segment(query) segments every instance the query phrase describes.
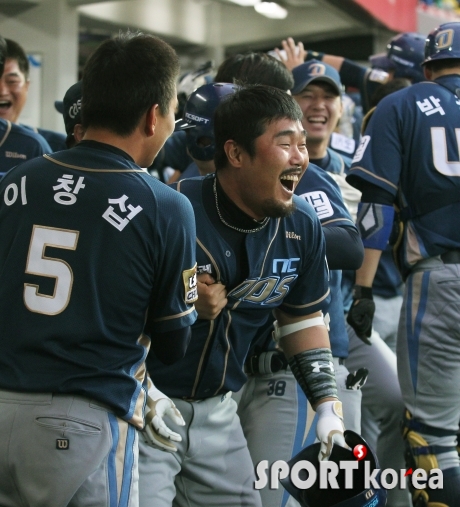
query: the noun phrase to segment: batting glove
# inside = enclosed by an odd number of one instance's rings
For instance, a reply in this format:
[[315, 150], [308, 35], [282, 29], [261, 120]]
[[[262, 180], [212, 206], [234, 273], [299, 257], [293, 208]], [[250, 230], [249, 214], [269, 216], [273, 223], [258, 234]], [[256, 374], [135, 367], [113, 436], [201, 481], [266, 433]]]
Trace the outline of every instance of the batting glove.
[[318, 415], [318, 419], [316, 431], [317, 437], [321, 445], [318, 460], [321, 461], [327, 461], [331, 454], [334, 443], [335, 444], [348, 448], [345, 442], [343, 433], [345, 429], [343, 423], [342, 403], [337, 400], [335, 401], [326, 401], [317, 405], [316, 412]]
[[164, 417], [168, 416], [173, 422], [180, 426], [184, 426], [185, 422], [181, 414], [171, 399], [157, 389], [149, 377], [148, 381], [149, 385], [146, 410], [145, 419], [146, 422], [145, 427], [141, 432], [144, 442], [151, 446], [170, 452], [176, 452], [177, 448], [172, 442], [180, 442], [183, 438], [177, 433], [172, 431], [165, 423]]
[[372, 331], [372, 323], [375, 310], [375, 305], [372, 294], [372, 288], [355, 285], [353, 288], [353, 302], [347, 316], [347, 322], [354, 330], [359, 338], [368, 345], [371, 345], [371, 341], [368, 339], [371, 335]]

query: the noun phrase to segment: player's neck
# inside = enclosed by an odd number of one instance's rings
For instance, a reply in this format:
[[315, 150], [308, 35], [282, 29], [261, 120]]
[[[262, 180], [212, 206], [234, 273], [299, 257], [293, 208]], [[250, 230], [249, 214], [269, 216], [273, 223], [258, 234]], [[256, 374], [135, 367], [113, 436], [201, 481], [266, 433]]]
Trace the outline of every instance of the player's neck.
[[90, 140], [95, 141], [113, 146], [129, 154], [138, 165], [143, 166], [139, 161], [143, 160], [141, 149], [141, 144], [134, 134], [127, 137], [122, 137], [108, 130], [92, 127], [88, 127], [82, 140]]
[[328, 143], [328, 139], [320, 141], [312, 141], [307, 139], [306, 145], [307, 145], [308, 154], [310, 159], [321, 159], [326, 156]]

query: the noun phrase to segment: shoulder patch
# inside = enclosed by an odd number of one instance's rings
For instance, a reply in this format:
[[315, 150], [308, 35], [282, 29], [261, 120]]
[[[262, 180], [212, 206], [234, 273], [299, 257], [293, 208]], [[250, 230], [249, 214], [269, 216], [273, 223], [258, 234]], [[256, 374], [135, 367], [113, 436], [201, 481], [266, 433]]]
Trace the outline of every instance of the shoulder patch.
[[352, 155], [355, 151], [356, 143], [354, 139], [347, 137], [342, 134], [337, 133], [333, 131], [331, 138], [331, 143], [330, 145], [332, 149], [338, 150]]
[[361, 142], [358, 148], [352, 161], [352, 163], [355, 163], [361, 161], [368, 144], [371, 138], [371, 136], [370, 135], [366, 135], [362, 137]]
[[183, 278], [184, 288], [184, 301], [188, 304], [192, 304], [197, 301], [198, 297], [197, 288], [197, 275], [196, 271], [198, 267], [195, 265], [192, 269], [184, 270], [182, 274]]
[[307, 201], [314, 209], [317, 215], [320, 220], [328, 217], [333, 216], [334, 212], [333, 208], [329, 199], [326, 193], [322, 191], [315, 191], [311, 192], [305, 193], [299, 196]]

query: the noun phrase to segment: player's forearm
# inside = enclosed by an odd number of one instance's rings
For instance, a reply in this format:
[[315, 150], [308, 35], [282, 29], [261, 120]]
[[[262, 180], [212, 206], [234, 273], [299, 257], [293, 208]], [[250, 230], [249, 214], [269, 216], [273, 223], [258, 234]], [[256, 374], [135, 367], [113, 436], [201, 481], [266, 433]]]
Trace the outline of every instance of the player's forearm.
[[355, 284], [366, 287], [372, 287], [375, 276], [382, 252], [381, 250], [366, 248], [364, 250], [364, 260], [362, 266], [356, 271]]

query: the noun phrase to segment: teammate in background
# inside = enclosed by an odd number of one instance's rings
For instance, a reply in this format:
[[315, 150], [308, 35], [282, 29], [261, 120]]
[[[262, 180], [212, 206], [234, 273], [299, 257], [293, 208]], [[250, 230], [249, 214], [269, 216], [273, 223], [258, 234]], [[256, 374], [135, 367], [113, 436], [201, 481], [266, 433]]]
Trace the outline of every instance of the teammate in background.
[[[29, 60], [23, 48], [16, 42], [6, 38], [7, 46], [7, 55], [4, 74], [0, 80], [0, 117], [14, 123], [18, 123], [20, 115], [26, 103], [30, 83], [29, 78]], [[22, 126], [41, 135], [49, 144], [53, 151], [58, 151], [66, 148], [64, 135], [60, 133], [40, 128], [36, 129], [25, 125]]]
[[56, 109], [62, 114], [67, 135], [66, 140], [66, 147], [71, 148], [80, 142], [83, 138], [84, 134], [84, 130], [81, 123], [81, 111], [82, 89], [82, 84], [80, 80], [67, 90], [62, 101], [56, 101], [55, 104]]
[[[251, 52], [244, 54], [238, 54], [232, 55], [222, 62], [218, 69], [214, 79], [215, 83], [232, 83], [241, 81], [245, 84], [260, 84], [272, 86], [287, 91], [292, 87], [293, 82], [291, 73], [279, 60], [261, 52]], [[165, 155], [165, 163], [171, 164], [178, 172], [168, 181], [172, 183], [182, 178], [182, 174], [193, 162], [187, 152], [186, 139], [185, 133], [179, 126], [179, 130], [166, 142], [164, 151]], [[196, 169], [193, 165], [187, 173], [187, 177], [192, 176], [192, 169], [196, 174]]]
[[[302, 114], [294, 100], [285, 92], [271, 87], [253, 86], [228, 95], [218, 106], [214, 116], [216, 174], [200, 179], [181, 180], [176, 188], [191, 200], [196, 214], [198, 272], [215, 281], [210, 288], [227, 294], [213, 315], [200, 313], [201, 291], [197, 307], [199, 318], [192, 328], [192, 341], [185, 358], [166, 370], [151, 353], [148, 359], [148, 368], [155, 383], [173, 398], [187, 422], [179, 431], [184, 439], [177, 446], [177, 453], [160, 462], [158, 451], [140, 445], [140, 490], [141, 506], [201, 505], [261, 506], [260, 494], [254, 487], [254, 468], [230, 392], [239, 390], [246, 380], [243, 365], [252, 341], [269, 321], [274, 310], [278, 323], [277, 336], [295, 375], [319, 416], [317, 429], [323, 459], [329, 455], [333, 441], [343, 445], [343, 425], [327, 332], [321, 312], [327, 308], [329, 291], [323, 234], [314, 210], [293, 193], [308, 163], [304, 131], [300, 122]], [[314, 368], [312, 362], [325, 367]]]
[[167, 446], [174, 437], [161, 418], [168, 414], [179, 423], [183, 421], [171, 401], [155, 388], [146, 375], [145, 360], [150, 344], [159, 360], [169, 364], [183, 356], [196, 315], [193, 303], [196, 298], [195, 233], [193, 210], [187, 199], [148, 175], [141, 167], [149, 165], [173, 130], [176, 95], [175, 83], [179, 68], [177, 55], [169, 45], [154, 36], [127, 33], [103, 43], [93, 54], [84, 68], [82, 116], [85, 138], [74, 148], [39, 158], [12, 169], [0, 182], [0, 434], [0, 505], [9, 507], [21, 504], [55, 507], [121, 505], [127, 507], [138, 506], [138, 431], [144, 429], [144, 407], [147, 403], [145, 437], [157, 445]]
[[339, 71], [341, 80], [344, 85], [359, 88], [364, 115], [370, 108], [371, 97], [381, 84], [386, 83], [394, 77], [404, 77], [409, 79], [413, 82], [418, 82], [424, 79], [423, 73], [420, 65], [423, 60], [425, 38], [422, 34], [408, 32], [396, 35], [388, 42], [386, 57], [382, 59], [382, 55], [374, 55], [379, 58], [374, 60], [374, 65], [381, 64], [384, 68], [379, 67], [367, 68], [341, 56], [331, 55], [309, 50], [305, 50], [301, 41], [296, 45], [293, 39], [289, 38], [282, 41], [283, 54], [279, 49], [275, 49], [281, 59], [290, 70], [306, 61], [313, 59], [320, 60], [330, 65]]
[[408, 467], [423, 468], [429, 473], [439, 467], [443, 472], [443, 490], [428, 487], [412, 491], [414, 504], [456, 507], [460, 495], [460, 474], [459, 457], [455, 446], [460, 416], [460, 356], [458, 324], [458, 308], [460, 301], [459, 255], [460, 232], [455, 218], [460, 210], [458, 147], [456, 133], [460, 128], [458, 90], [460, 86], [460, 22], [442, 24], [428, 35], [425, 51], [424, 71], [429, 83], [419, 83], [388, 96], [380, 102], [369, 123], [347, 180], [362, 191], [358, 222], [366, 248], [364, 265], [357, 271], [354, 304], [361, 316], [355, 316], [351, 323], [359, 335], [366, 335], [373, 321], [372, 284], [379, 259], [389, 240], [394, 218], [394, 204], [398, 210], [399, 235], [395, 240], [395, 248], [402, 274], [406, 282], [397, 342], [398, 376], [406, 408], [404, 431], [407, 447]]
[[[8, 170], [26, 160], [31, 159], [52, 151], [47, 142], [40, 136], [20, 126], [13, 124], [9, 121], [0, 118], [0, 180]], [[4, 69], [7, 52], [7, 43], [5, 39], [0, 36], [0, 82]]]
[[[326, 63], [312, 60], [294, 68], [293, 73], [295, 84], [292, 90], [293, 96], [303, 110], [303, 125], [307, 132], [307, 146], [311, 161], [329, 173], [339, 185], [343, 193], [344, 199], [354, 218], [361, 193], [346, 183], [345, 179], [351, 164], [351, 159], [337, 153], [328, 146], [331, 134], [340, 117], [342, 85], [338, 72]], [[352, 372], [364, 367], [369, 370], [368, 382], [362, 388], [362, 408], [368, 416], [367, 410], [371, 410], [372, 415], [379, 423], [382, 430], [379, 441], [376, 437], [377, 428], [373, 433], [373, 441], [369, 442], [377, 451], [383, 467], [399, 469], [405, 466], [401, 455], [392, 451], [404, 448], [399, 428], [403, 405], [397, 379], [395, 355], [376, 332], [372, 337], [372, 348], [362, 342], [349, 328], [350, 342], [345, 361], [346, 367]], [[407, 492], [395, 489], [389, 492], [389, 501], [393, 507], [406, 507], [409, 501]], [[389, 300], [390, 308], [385, 308], [383, 314], [388, 322], [383, 322], [381, 328], [388, 329], [399, 310], [398, 301]], [[364, 438], [369, 425], [368, 420], [363, 415], [362, 424]], [[345, 278], [350, 272], [354, 278], [354, 268], [343, 266]], [[348, 310], [347, 297], [348, 290], [346, 286], [344, 293], [346, 310]], [[342, 304], [342, 326], [345, 331], [345, 324]], [[390, 256], [389, 262], [394, 265]], [[362, 414], [360, 409], [357, 416]]]

